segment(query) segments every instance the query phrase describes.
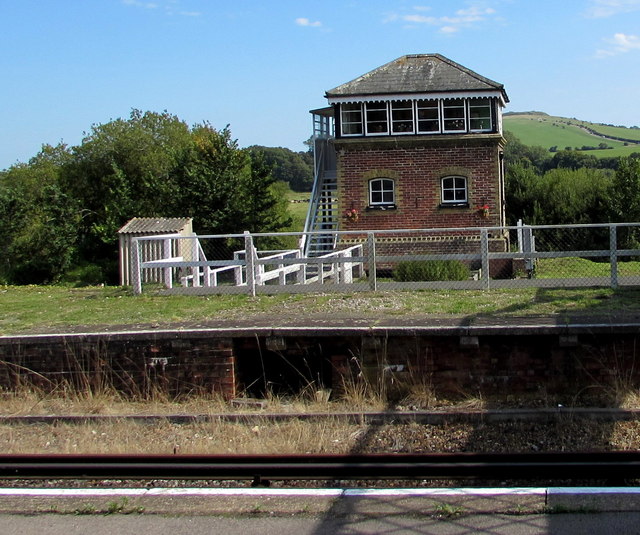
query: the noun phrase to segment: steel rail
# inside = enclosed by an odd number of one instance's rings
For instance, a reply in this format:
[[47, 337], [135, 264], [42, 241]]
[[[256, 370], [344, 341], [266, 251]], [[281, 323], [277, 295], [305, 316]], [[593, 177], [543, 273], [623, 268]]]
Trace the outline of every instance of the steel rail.
[[173, 479], [196, 480], [252, 480], [256, 483], [268, 479], [280, 480], [293, 479], [299, 480], [410, 479], [451, 479], [520, 480], [602, 480], [619, 482], [630, 479], [640, 479], [640, 452], [620, 452], [568, 453], [507, 453], [372, 454], [352, 455], [216, 455], [43, 455], [38, 454], [0, 455], [0, 479]]

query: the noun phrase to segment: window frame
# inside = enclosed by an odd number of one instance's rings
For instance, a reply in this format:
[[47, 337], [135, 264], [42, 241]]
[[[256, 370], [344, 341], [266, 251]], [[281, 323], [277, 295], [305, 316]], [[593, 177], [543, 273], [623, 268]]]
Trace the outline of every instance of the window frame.
[[[391, 135], [403, 135], [414, 134], [416, 126], [414, 106], [414, 100], [397, 100], [390, 102]], [[406, 130], [396, 130], [396, 125], [400, 125], [410, 123], [410, 128]], [[396, 113], [402, 115], [408, 111], [411, 118], [396, 118]], [[401, 108], [400, 105], [404, 105]]]
[[[482, 98], [468, 99], [468, 106], [469, 110], [468, 117], [468, 132], [489, 132], [493, 131], [493, 106], [492, 99], [487, 97], [488, 98]], [[485, 115], [477, 117], [473, 117], [473, 109], [488, 108], [488, 116]], [[488, 128], [472, 128], [473, 121], [477, 121], [488, 120]], [[482, 105], [478, 103], [483, 102]]]
[[[340, 105], [340, 129], [342, 136], [347, 137], [364, 135], [363, 114], [363, 107], [362, 103], [345, 103]], [[351, 133], [346, 133], [345, 125], [359, 125], [359, 132]], [[354, 114], [359, 115], [359, 120], [345, 120], [346, 114]]]
[[[444, 206], [469, 206], [468, 182], [468, 178], [461, 175], [448, 175], [441, 178], [440, 182], [441, 196], [441, 204]], [[451, 199], [445, 199], [445, 193], [452, 192], [454, 197]], [[463, 199], [458, 198], [457, 192], [461, 191], [465, 192]], [[445, 186], [445, 181], [449, 181], [450, 179], [452, 182], [451, 186]], [[462, 187], [457, 184], [460, 181], [464, 182]]]
[[[441, 102], [442, 110], [441, 117], [442, 133], [463, 133], [468, 132], [467, 119], [467, 99], [461, 98], [456, 98], [452, 99], [443, 99]], [[452, 112], [455, 110], [459, 110], [463, 113], [461, 117], [456, 115], [447, 116], [447, 112]], [[448, 128], [448, 123], [455, 123], [459, 123], [463, 128]]]
[[[365, 135], [370, 136], [376, 136], [389, 135], [389, 101], [374, 101], [372, 102], [365, 102], [364, 107], [364, 119]], [[373, 120], [369, 118], [371, 114], [384, 114], [384, 120], [380, 119]], [[377, 130], [372, 131], [371, 127], [375, 125], [384, 125], [384, 130]]]
[[[415, 101], [416, 103], [416, 113], [415, 117], [416, 129], [416, 133], [421, 134], [438, 134], [442, 132], [440, 102], [440, 100], [430, 100], [420, 99]], [[420, 112], [424, 110], [435, 110], [436, 114], [436, 118], [420, 118]], [[426, 122], [437, 125], [435, 130], [423, 130], [419, 127], [421, 122]], [[434, 105], [429, 106], [421, 105], [421, 103], [429, 103]]]
[[[380, 177], [368, 180], [368, 187], [369, 207], [375, 208], [382, 207], [395, 207], [396, 196], [395, 185], [395, 180], [387, 177]], [[380, 201], [374, 201], [374, 194], [380, 194]], [[386, 194], [391, 196], [390, 200], [385, 200], [385, 194]], [[376, 185], [379, 184], [380, 188], [374, 189], [374, 185]]]

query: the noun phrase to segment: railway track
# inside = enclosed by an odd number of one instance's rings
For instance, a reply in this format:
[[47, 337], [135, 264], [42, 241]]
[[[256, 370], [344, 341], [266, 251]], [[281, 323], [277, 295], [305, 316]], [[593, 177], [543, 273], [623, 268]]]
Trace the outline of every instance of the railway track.
[[0, 455], [0, 479], [117, 479], [244, 480], [250, 480], [255, 485], [266, 485], [269, 480], [362, 480], [471, 479], [508, 481], [527, 480], [597, 480], [618, 485], [627, 480], [640, 479], [640, 451], [583, 453], [519, 453], [499, 454], [475, 453], [320, 455], [79, 455], [75, 454], [55, 455]]

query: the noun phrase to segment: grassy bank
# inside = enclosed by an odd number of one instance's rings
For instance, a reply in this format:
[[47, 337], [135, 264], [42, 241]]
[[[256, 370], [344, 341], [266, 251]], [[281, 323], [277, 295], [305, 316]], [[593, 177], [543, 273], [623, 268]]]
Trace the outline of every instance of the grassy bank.
[[306, 318], [370, 318], [381, 322], [385, 317], [456, 316], [536, 316], [540, 315], [640, 313], [640, 290], [627, 288], [616, 291], [608, 289], [518, 289], [485, 291], [441, 290], [369, 293], [259, 296], [254, 298], [243, 295], [209, 296], [156, 296], [149, 294], [134, 297], [127, 288], [113, 287], [72, 288], [60, 286], [0, 286], [0, 335], [33, 332], [49, 332], [83, 328], [93, 330], [102, 328], [144, 325], [156, 327], [170, 327], [179, 324], [194, 327], [212, 321], [239, 322], [254, 319], [268, 319], [275, 324], [281, 321], [294, 321], [303, 325]]

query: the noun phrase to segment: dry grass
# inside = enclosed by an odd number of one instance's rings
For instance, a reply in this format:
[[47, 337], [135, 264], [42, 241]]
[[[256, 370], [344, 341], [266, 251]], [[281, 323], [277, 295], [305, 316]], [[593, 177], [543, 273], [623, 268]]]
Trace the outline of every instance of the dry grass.
[[295, 420], [284, 422], [273, 422], [265, 419], [261, 424], [253, 421], [249, 426], [241, 423], [215, 422], [184, 424], [176, 424], [165, 421], [146, 424], [123, 420], [86, 424], [75, 424], [0, 425], [0, 448], [5, 453], [100, 453], [123, 454], [212, 454], [345, 453], [351, 450], [355, 439], [354, 426], [328, 419], [319, 424]]

